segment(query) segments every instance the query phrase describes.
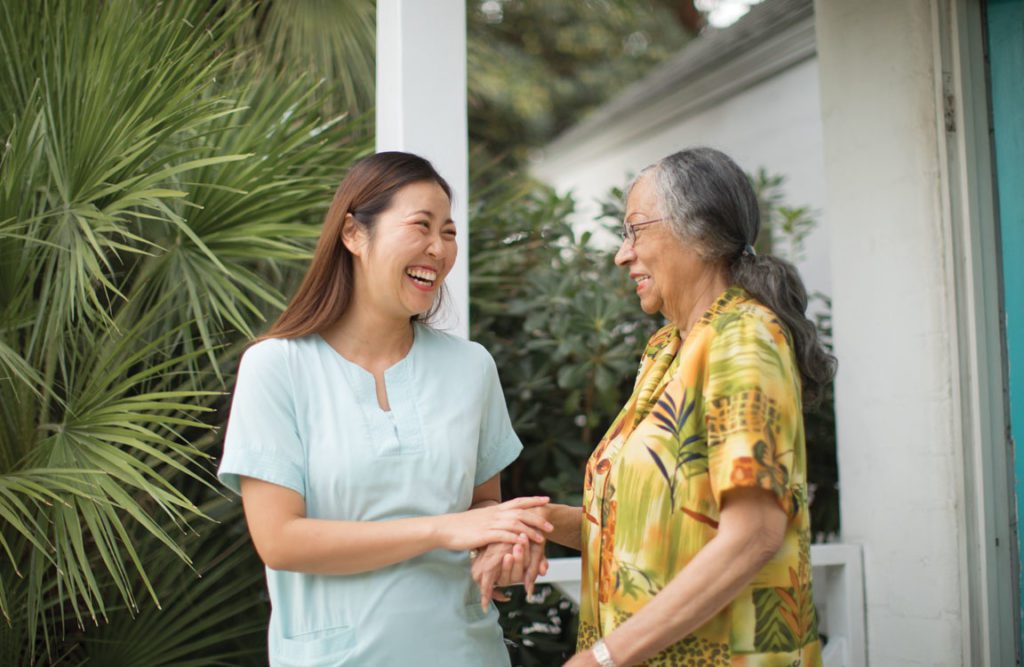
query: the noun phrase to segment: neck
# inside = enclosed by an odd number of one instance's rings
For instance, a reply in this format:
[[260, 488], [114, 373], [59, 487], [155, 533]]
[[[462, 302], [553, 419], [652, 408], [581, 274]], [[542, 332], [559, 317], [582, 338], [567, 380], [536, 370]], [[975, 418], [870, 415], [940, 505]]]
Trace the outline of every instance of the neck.
[[685, 338], [696, 323], [713, 304], [717, 297], [728, 288], [730, 283], [724, 271], [717, 271], [708, 274], [699, 279], [685, 297], [677, 300], [680, 307], [673, 313], [665, 313], [668, 317], [678, 328], [681, 336]]
[[367, 368], [380, 366], [387, 367], [406, 356], [413, 342], [413, 331], [411, 322], [406, 318], [384, 313], [377, 309], [365, 306], [357, 299], [337, 321], [322, 333], [323, 338], [345, 357]]

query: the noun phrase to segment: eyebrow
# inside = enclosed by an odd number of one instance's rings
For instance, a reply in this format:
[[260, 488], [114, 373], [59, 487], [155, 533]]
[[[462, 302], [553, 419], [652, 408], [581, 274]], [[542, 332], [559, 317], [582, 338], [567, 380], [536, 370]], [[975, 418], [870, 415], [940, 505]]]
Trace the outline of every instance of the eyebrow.
[[[410, 218], [421, 214], [425, 215], [429, 218], [433, 219], [435, 217], [431, 211], [425, 209], [421, 209], [407, 214], [406, 218]], [[442, 224], [456, 224], [454, 220], [449, 218]]]

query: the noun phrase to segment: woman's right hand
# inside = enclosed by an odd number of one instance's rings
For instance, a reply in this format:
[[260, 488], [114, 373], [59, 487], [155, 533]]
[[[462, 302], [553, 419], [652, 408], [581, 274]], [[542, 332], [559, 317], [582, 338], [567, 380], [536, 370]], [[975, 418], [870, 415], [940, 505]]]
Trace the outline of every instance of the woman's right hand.
[[529, 510], [546, 505], [550, 499], [546, 497], [521, 497], [500, 504], [437, 517], [435, 526], [441, 547], [453, 551], [463, 551], [480, 548], [489, 544], [498, 542], [512, 544], [520, 541], [520, 534], [526, 534], [529, 539], [539, 544], [545, 541], [543, 533], [553, 531], [553, 526], [539, 514]]

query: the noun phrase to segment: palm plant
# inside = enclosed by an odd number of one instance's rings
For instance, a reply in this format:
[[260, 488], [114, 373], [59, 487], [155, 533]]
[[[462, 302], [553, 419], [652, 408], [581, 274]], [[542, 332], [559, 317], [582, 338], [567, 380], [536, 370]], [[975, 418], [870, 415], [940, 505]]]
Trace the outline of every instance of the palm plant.
[[[0, 138], [0, 476], [0, 665], [95, 659], [102, 664], [159, 664], [124, 652], [128, 641], [161, 648], [162, 659], [179, 664], [196, 654], [172, 649], [191, 636], [180, 628], [203, 628], [205, 655], [238, 656], [231, 644], [254, 628], [245, 618], [258, 598], [259, 567], [239, 544], [245, 533], [214, 525], [214, 518], [232, 526], [239, 510], [216, 492], [208, 461], [228, 377], [243, 343], [282, 302], [283, 295], [346, 165], [370, 149], [363, 119], [320, 117], [324, 93], [311, 77], [276, 72], [238, 46], [253, 17], [249, 4], [193, 0], [170, 3], [110, 0], [85, 7], [70, 2], [0, 2]], [[218, 595], [220, 619], [201, 613], [195, 594]], [[242, 581], [226, 588], [217, 581], [248, 559]], [[127, 618], [136, 618], [135, 631], [123, 631]]]
[[250, 52], [251, 56], [261, 60], [264, 66], [274, 70], [298, 69], [309, 72], [330, 85], [331, 93], [324, 101], [328, 108], [344, 110], [356, 115], [373, 107], [375, 83], [376, 0], [304, 0], [300, 2], [288, 2], [280, 0], [248, 1], [254, 5], [252, 20], [245, 23], [238, 36], [240, 43], [255, 46]]

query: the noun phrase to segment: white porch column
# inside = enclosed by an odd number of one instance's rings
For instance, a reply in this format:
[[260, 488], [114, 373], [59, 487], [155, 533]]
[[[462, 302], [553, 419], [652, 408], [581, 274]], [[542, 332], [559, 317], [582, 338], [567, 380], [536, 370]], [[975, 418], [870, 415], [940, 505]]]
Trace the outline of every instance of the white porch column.
[[452, 214], [457, 226], [459, 242], [459, 257], [446, 281], [450, 300], [438, 324], [441, 328], [468, 338], [468, 142], [467, 129], [465, 0], [377, 0], [376, 147], [378, 151], [399, 150], [415, 153], [429, 159], [454, 190]]

